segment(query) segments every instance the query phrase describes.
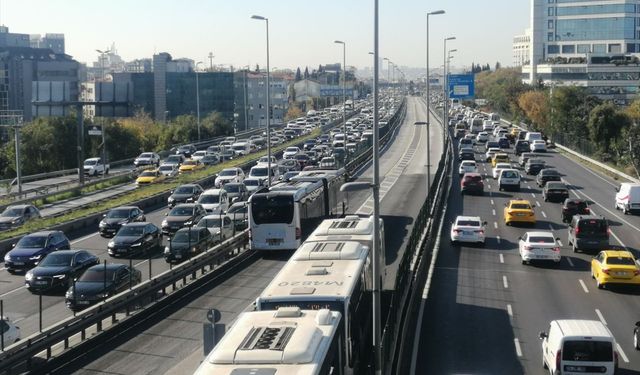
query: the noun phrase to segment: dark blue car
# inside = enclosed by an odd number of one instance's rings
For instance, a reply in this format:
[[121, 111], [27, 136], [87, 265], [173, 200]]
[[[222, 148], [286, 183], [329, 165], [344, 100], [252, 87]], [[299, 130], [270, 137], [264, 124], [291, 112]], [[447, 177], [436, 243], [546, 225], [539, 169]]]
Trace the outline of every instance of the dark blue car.
[[5, 263], [5, 268], [11, 273], [21, 271], [25, 271], [34, 267], [48, 254], [54, 251], [61, 250], [66, 250], [70, 249], [70, 243], [68, 239], [62, 231], [43, 231], [25, 235], [14, 245], [13, 249], [6, 254], [4, 259]]
[[498, 144], [501, 149], [506, 149], [510, 148], [510, 143], [507, 137], [502, 137], [498, 139]]

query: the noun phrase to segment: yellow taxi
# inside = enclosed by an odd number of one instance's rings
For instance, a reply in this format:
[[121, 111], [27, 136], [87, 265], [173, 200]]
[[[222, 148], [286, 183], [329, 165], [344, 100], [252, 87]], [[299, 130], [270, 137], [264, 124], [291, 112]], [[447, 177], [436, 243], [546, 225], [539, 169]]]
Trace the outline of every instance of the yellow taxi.
[[136, 182], [137, 185], [144, 185], [161, 182], [166, 178], [158, 169], [150, 169], [144, 171], [137, 177]]
[[186, 173], [196, 171], [204, 168], [204, 164], [199, 160], [187, 160], [179, 166], [179, 173]]
[[520, 131], [521, 130], [515, 127], [514, 126], [511, 130], [510, 135], [514, 137], [518, 135]]
[[505, 225], [510, 225], [514, 223], [527, 223], [535, 226], [536, 220], [535, 213], [531, 204], [528, 200], [518, 199], [512, 199], [505, 205], [504, 212], [504, 219]]
[[510, 162], [508, 154], [504, 153], [496, 153], [491, 160], [492, 164], [492, 167], [495, 168], [497, 163], [508, 163]]
[[603, 250], [591, 260], [591, 275], [596, 281], [597, 288], [601, 289], [610, 284], [629, 284], [640, 285], [640, 270], [632, 253], [626, 250]]

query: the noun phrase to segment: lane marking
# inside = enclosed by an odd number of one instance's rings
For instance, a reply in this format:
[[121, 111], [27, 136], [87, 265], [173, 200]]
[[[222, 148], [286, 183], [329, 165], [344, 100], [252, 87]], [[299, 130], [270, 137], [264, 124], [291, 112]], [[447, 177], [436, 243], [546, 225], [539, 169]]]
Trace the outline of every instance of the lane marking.
[[494, 228], [497, 229], [498, 229], [498, 225], [497, 222], [494, 222]]
[[560, 240], [557, 241], [560, 247], [564, 246], [563, 245], [562, 241]]
[[547, 216], [545, 212], [543, 211], [541, 211], [542, 216], [545, 218], [547, 218]]
[[491, 185], [488, 184], [487, 187], [488, 185], [488, 189], [491, 189]]
[[495, 209], [492, 209], [492, 212], [493, 216], [496, 216], [496, 212]]
[[507, 304], [507, 312], [510, 318], [513, 318], [513, 312], [511, 304]]
[[2, 298], [16, 292], [26, 288], [24, 285], [17, 288], [5, 293], [0, 295], [0, 298]]
[[501, 237], [498, 235], [497, 234], [496, 239], [497, 243], [500, 244], [501, 242]]
[[500, 263], [502, 263], [503, 265], [504, 261], [504, 257], [502, 253], [500, 253], [499, 256]]
[[566, 257], [567, 261], [568, 262], [570, 266], [575, 268], [574, 264], [570, 257]]
[[604, 325], [608, 325], [604, 317], [599, 309], [595, 309], [595, 311], [599, 319]]
[[508, 288], [508, 281], [506, 275], [503, 275], [503, 284], [504, 288]]
[[629, 363], [629, 360], [619, 343], [616, 343], [616, 347], [619, 354], [622, 358], [625, 363]]
[[583, 289], [585, 293], [589, 293], [589, 291], [586, 285], [582, 279], [579, 279], [579, 282]]
[[535, 198], [536, 197], [534, 193], [531, 193], [532, 197]]
[[541, 207], [541, 205], [539, 201], [537, 201], [535, 202], [538, 207]]
[[78, 243], [86, 240], [97, 235], [99, 235], [99, 231], [98, 233], [97, 231], [93, 233], [77, 239], [73, 241], [70, 242], [70, 244], [76, 244]]
[[522, 357], [522, 352], [518, 338], [514, 338], [514, 342], [516, 351], [518, 357]]
[[491, 205], [494, 205], [495, 204], [493, 199], [490, 200]]

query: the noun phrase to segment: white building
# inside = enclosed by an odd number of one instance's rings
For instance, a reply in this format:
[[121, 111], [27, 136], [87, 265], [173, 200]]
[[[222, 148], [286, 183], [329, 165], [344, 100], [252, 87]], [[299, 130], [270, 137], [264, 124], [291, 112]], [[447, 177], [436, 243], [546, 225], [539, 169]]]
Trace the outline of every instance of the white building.
[[524, 34], [515, 36], [513, 39], [513, 66], [518, 66], [527, 65], [529, 62], [530, 56], [531, 34], [531, 30], [527, 29]]

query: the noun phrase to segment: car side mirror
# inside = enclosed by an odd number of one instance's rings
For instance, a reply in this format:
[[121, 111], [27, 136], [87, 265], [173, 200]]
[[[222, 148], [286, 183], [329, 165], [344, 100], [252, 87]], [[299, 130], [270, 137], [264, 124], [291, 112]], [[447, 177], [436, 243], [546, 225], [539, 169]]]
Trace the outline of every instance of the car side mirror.
[[522, 240], [522, 236], [519, 236], [518, 239], [521, 240]]
[[484, 220], [483, 225], [487, 225], [487, 221], [485, 221]]
[[539, 338], [542, 340], [548, 337], [547, 333], [545, 332], [540, 332], [539, 334]]
[[105, 218], [106, 218], [106, 214], [103, 214], [102, 217]]
[[640, 327], [640, 321], [639, 321], [635, 323], [635, 326]]
[[615, 187], [615, 191], [618, 192], [620, 191], [620, 188], [619, 187]]

